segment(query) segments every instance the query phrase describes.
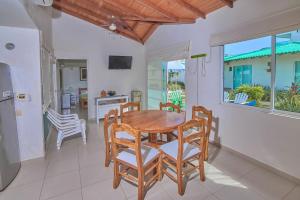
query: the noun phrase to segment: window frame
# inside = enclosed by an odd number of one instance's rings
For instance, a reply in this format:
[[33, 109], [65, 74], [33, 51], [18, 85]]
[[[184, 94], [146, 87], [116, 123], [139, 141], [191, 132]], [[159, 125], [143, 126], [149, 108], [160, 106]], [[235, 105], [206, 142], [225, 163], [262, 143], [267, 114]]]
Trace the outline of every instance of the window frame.
[[[275, 109], [275, 102], [276, 80], [276, 35], [281, 33], [277, 33], [277, 34], [270, 35], [271, 37], [271, 52], [272, 50], [271, 57], [271, 81], [270, 85], [271, 93], [270, 108], [264, 108], [251, 106], [236, 104], [228, 102], [224, 102], [224, 87], [225, 83], [224, 68], [224, 58], [225, 54], [224, 47], [225, 45], [220, 46], [221, 48], [220, 54], [221, 60], [221, 67], [222, 81], [220, 81], [221, 85], [221, 91], [220, 89], [221, 94], [220, 97], [221, 97], [220, 101], [221, 105], [228, 106], [235, 108], [237, 108], [261, 112], [278, 116], [287, 117], [295, 119], [300, 119], [300, 113], [294, 112]], [[259, 39], [257, 38], [250, 38], [253, 39]], [[296, 69], [296, 65], [295, 63], [295, 67]], [[295, 30], [293, 29], [294, 30], [289, 30], [291, 31]], [[265, 36], [260, 36], [263, 37]], [[239, 42], [241, 41], [236, 41]]]

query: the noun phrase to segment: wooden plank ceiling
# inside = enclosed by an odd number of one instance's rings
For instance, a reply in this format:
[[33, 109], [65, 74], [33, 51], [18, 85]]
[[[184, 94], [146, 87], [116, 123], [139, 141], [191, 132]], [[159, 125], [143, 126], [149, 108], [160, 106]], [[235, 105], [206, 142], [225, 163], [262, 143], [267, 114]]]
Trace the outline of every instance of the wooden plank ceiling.
[[117, 26], [114, 32], [144, 44], [147, 39], [149, 38], [159, 25], [172, 24], [184, 24], [195, 23], [195, 20], [200, 17], [205, 19], [208, 14], [222, 7], [226, 6], [233, 7], [234, 0], [54, 0], [53, 7], [61, 11], [89, 22], [109, 30], [109, 26], [113, 23]]

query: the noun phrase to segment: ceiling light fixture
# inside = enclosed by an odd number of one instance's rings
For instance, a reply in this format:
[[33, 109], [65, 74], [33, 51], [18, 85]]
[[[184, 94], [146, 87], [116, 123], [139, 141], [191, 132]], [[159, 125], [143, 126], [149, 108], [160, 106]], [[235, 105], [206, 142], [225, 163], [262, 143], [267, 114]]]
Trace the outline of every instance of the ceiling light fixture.
[[115, 31], [117, 28], [116, 24], [114, 23], [112, 23], [109, 27], [109, 28], [111, 31]]

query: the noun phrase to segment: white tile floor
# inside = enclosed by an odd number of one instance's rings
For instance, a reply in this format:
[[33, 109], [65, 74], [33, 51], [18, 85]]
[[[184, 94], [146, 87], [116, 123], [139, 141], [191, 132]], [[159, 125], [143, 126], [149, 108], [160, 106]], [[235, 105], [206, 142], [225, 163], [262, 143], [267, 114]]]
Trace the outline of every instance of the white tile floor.
[[[87, 145], [83, 145], [81, 138], [76, 138], [70, 139], [64, 142], [60, 151], [57, 151], [55, 145], [55, 134], [50, 139], [50, 144], [47, 155], [45, 159], [38, 159], [24, 162], [19, 174], [9, 187], [4, 191], [0, 193], [0, 200], [104, 200], [113, 199], [117, 200], [128, 199], [137, 199], [137, 188], [123, 181], [115, 191], [112, 187], [113, 169], [111, 164], [109, 168], [104, 168], [104, 146], [103, 139], [102, 124], [100, 124], [101, 128], [94, 122], [88, 122], [88, 140]], [[206, 163], [206, 172], [207, 180], [201, 183], [199, 177], [194, 178], [187, 183], [185, 195], [181, 197], [177, 193], [177, 185], [165, 177], [151, 188], [146, 195], [146, 199], [162, 199], [166, 200], [179, 199], [218, 200], [300, 200], [300, 186], [268, 171], [224, 150], [222, 150], [210, 145], [210, 156], [209, 163]]]

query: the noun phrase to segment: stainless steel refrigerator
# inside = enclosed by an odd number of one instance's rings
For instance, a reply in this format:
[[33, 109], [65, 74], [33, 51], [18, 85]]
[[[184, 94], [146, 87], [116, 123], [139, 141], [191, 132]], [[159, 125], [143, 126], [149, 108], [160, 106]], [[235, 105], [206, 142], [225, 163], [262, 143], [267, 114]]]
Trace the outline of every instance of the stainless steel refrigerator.
[[10, 69], [8, 65], [0, 62], [0, 191], [4, 190], [13, 180], [17, 174], [20, 168], [19, 144], [18, 139], [16, 120], [15, 111], [13, 91], [11, 78], [10, 73]]

